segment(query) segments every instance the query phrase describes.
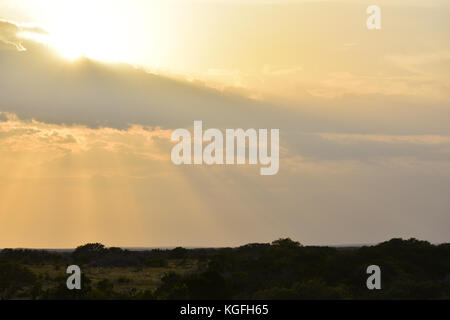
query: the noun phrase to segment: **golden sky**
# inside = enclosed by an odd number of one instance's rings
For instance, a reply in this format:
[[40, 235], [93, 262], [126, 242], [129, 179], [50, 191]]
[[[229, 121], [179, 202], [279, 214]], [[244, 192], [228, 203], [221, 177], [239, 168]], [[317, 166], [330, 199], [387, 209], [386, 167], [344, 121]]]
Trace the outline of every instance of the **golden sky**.
[[[392, 237], [415, 237], [436, 242], [449, 241], [450, 137], [450, 7], [448, 1], [375, 1], [382, 9], [382, 30], [370, 31], [366, 29], [366, 9], [374, 0], [332, 1], [109, 0], [0, 0], [0, 247], [71, 247], [91, 241], [120, 246], [219, 246], [268, 241], [289, 236], [307, 244], [373, 243]], [[281, 135], [280, 173], [274, 177], [261, 177], [256, 167], [175, 167], [170, 161], [170, 132], [179, 127], [191, 128], [194, 120], [202, 120], [207, 128], [279, 128]]]

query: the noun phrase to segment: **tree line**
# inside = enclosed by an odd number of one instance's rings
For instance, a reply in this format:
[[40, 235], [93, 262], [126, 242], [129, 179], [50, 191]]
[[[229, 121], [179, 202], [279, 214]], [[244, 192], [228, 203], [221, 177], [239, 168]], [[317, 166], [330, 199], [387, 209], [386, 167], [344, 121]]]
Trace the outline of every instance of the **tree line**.
[[[450, 244], [433, 245], [426, 241], [394, 239], [372, 246], [348, 248], [305, 246], [288, 238], [266, 243], [255, 243], [233, 248], [187, 249], [183, 248], [134, 251], [117, 248], [106, 248], [103, 244], [95, 243], [83, 245], [70, 252], [54, 252], [42, 250], [5, 249], [0, 252], [0, 298], [9, 299], [24, 297], [32, 299], [242, 299], [450, 299]], [[194, 260], [198, 263], [194, 271], [182, 274], [169, 271], [165, 273], [156, 289], [136, 289], [131, 283], [127, 292], [115, 290], [116, 283], [106, 277], [99, 281], [93, 281], [83, 274], [81, 290], [68, 290], [65, 283], [66, 276], [64, 267], [74, 264], [84, 267], [148, 267], [163, 268], [175, 260], [179, 262]], [[44, 288], [40, 277], [30, 270], [31, 265], [49, 264], [61, 269], [61, 276], [55, 287]], [[374, 264], [380, 266], [382, 273], [382, 290], [368, 290], [366, 286], [366, 267]], [[118, 281], [127, 284], [127, 278], [125, 273]]]

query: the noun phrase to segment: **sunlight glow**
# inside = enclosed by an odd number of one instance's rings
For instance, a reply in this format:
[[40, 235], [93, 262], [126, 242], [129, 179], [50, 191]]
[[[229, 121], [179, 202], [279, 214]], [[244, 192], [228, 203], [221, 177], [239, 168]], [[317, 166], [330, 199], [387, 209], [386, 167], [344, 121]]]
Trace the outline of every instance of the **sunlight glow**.
[[[168, 14], [175, 12], [169, 8], [156, 8], [152, 0], [145, 3], [145, 10], [136, 10], [129, 6], [116, 2], [112, 4], [105, 1], [75, 1], [67, 0], [62, 4], [58, 2], [51, 2], [52, 10], [36, 9], [36, 14], [40, 17], [39, 21], [48, 32], [48, 35], [26, 33], [20, 36], [43, 43], [55, 49], [66, 59], [72, 60], [82, 57], [108, 62], [123, 62], [134, 63], [145, 62], [149, 65], [159, 64], [167, 54], [162, 51], [172, 29]], [[108, 10], [104, 11], [107, 2]]]
[[115, 30], [114, 29], [114, 22], [106, 17], [102, 19], [101, 23], [95, 19], [94, 15], [86, 15], [82, 25], [77, 20], [79, 16], [76, 13], [74, 19], [63, 17], [66, 19], [58, 19], [52, 22], [48, 44], [56, 49], [65, 57], [71, 60], [78, 58], [82, 56], [102, 61], [115, 61], [127, 58], [122, 55], [119, 46], [120, 42], [114, 39]]

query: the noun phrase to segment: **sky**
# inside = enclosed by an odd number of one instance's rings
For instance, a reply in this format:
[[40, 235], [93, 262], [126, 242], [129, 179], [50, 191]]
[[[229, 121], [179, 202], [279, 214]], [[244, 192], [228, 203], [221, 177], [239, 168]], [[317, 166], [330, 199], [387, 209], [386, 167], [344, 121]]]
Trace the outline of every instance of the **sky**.
[[[290, 237], [304, 244], [331, 245], [380, 242], [395, 237], [413, 237], [434, 242], [450, 242], [450, 50], [450, 6], [448, 1], [386, 1], [354, 0], [312, 1], [128, 0], [58, 0], [0, 0], [0, 247], [69, 248], [89, 242], [100, 242], [110, 246], [231, 246]], [[277, 175], [263, 177], [256, 166], [175, 166], [170, 160], [172, 130], [192, 127], [194, 120], [202, 120], [206, 128], [280, 128], [280, 169]], [[366, 29], [366, 7], [377, 3], [382, 9], [382, 29], [374, 31]]]

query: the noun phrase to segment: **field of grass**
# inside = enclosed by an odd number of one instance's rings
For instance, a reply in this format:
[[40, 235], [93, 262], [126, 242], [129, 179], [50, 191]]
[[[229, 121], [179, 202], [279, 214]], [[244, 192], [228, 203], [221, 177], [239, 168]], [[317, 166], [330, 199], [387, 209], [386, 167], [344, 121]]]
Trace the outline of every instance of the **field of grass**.
[[[89, 267], [91, 266], [82, 267], [82, 272], [92, 281], [94, 285], [102, 280], [107, 279], [113, 283], [115, 292], [127, 292], [131, 289], [144, 290], [155, 290], [159, 285], [164, 274], [171, 271], [181, 274], [187, 274], [192, 273], [198, 270], [200, 263], [196, 260], [186, 260], [170, 259], [166, 267]], [[55, 287], [61, 283], [64, 283], [69, 275], [66, 272], [66, 266], [58, 265], [28, 265], [27, 267], [38, 276], [42, 284], [42, 289], [47, 290]]]

